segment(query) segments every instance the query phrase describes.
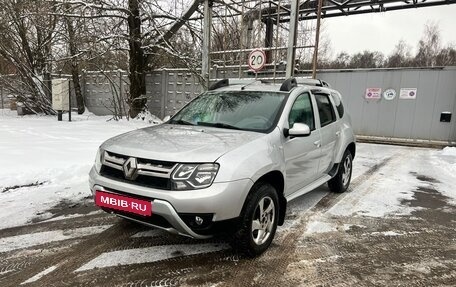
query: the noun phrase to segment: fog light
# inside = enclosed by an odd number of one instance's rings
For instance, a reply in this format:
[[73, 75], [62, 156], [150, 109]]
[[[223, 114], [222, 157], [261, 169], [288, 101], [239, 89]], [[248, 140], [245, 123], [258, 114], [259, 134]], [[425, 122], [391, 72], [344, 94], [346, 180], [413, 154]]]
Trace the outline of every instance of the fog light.
[[195, 223], [198, 225], [202, 225], [203, 223], [203, 218], [199, 217], [200, 216], [195, 216]]

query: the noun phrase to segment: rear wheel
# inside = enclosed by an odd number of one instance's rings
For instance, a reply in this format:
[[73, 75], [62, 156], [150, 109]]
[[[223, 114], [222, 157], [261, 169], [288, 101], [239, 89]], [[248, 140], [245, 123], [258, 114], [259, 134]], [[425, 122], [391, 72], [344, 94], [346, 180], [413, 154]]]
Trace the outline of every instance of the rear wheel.
[[252, 191], [247, 198], [241, 219], [240, 227], [234, 235], [232, 242], [232, 246], [236, 249], [250, 257], [253, 257], [261, 254], [269, 247], [274, 237], [277, 227], [279, 211], [279, 205], [277, 193], [274, 187], [266, 183], [259, 183], [253, 187]]
[[335, 177], [331, 179], [328, 183], [330, 190], [334, 192], [341, 193], [345, 192], [348, 188], [350, 183], [352, 172], [353, 162], [353, 158], [351, 152], [348, 150], [346, 150], [343, 157], [337, 173]]

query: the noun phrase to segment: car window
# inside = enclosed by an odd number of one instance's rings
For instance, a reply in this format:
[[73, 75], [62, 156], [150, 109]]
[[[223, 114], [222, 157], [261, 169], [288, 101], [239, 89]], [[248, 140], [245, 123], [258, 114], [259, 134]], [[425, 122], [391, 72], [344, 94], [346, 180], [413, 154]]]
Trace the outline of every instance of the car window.
[[315, 128], [313, 111], [309, 93], [305, 93], [297, 97], [291, 109], [289, 116], [289, 128], [293, 127], [294, 123], [303, 123], [309, 126], [310, 130], [314, 130]]
[[336, 119], [334, 110], [332, 105], [329, 99], [329, 96], [324, 94], [316, 94], [315, 97], [317, 104], [319, 114], [320, 118], [321, 127], [323, 127], [333, 122], [335, 122]]
[[331, 92], [331, 96], [338, 112], [339, 116], [339, 118], [342, 118], [344, 114], [345, 110], [341, 99], [341, 95], [339, 93], [335, 92]]
[[175, 124], [182, 124], [202, 126], [212, 126], [210, 127], [266, 132], [273, 127], [278, 118], [278, 115], [286, 98], [286, 93], [254, 91], [214, 91], [204, 93], [192, 101], [174, 116], [168, 123]]

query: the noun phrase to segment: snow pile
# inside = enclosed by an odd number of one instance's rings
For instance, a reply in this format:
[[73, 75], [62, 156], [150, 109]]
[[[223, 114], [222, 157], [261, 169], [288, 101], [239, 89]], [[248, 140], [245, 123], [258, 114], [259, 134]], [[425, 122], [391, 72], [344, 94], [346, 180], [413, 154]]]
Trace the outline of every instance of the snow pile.
[[452, 156], [456, 157], [456, 147], [445, 147], [441, 152], [440, 154], [444, 156]]
[[448, 170], [453, 173], [456, 173], [456, 147], [445, 147], [444, 149], [439, 152], [436, 153], [436, 157], [438, 157], [443, 163], [448, 165]]
[[146, 127], [151, 125], [143, 121], [113, 121], [111, 116], [96, 116], [90, 113], [79, 115], [73, 114], [72, 122], [68, 122], [65, 114], [64, 121], [58, 122], [56, 117], [31, 115], [21, 117], [17, 116], [16, 111], [0, 110], [0, 229], [26, 223], [37, 215], [64, 200], [76, 201], [90, 195], [88, 184], [88, 173], [93, 163], [98, 148], [102, 142], [111, 137], [138, 128]]

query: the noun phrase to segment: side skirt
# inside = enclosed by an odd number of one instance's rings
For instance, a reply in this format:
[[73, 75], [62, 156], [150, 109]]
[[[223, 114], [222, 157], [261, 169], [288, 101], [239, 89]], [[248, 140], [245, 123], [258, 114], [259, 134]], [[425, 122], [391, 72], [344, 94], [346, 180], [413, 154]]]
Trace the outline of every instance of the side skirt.
[[330, 175], [325, 175], [320, 178], [312, 183], [293, 193], [286, 197], [286, 201], [290, 201], [302, 195], [311, 191], [324, 184], [332, 178]]

